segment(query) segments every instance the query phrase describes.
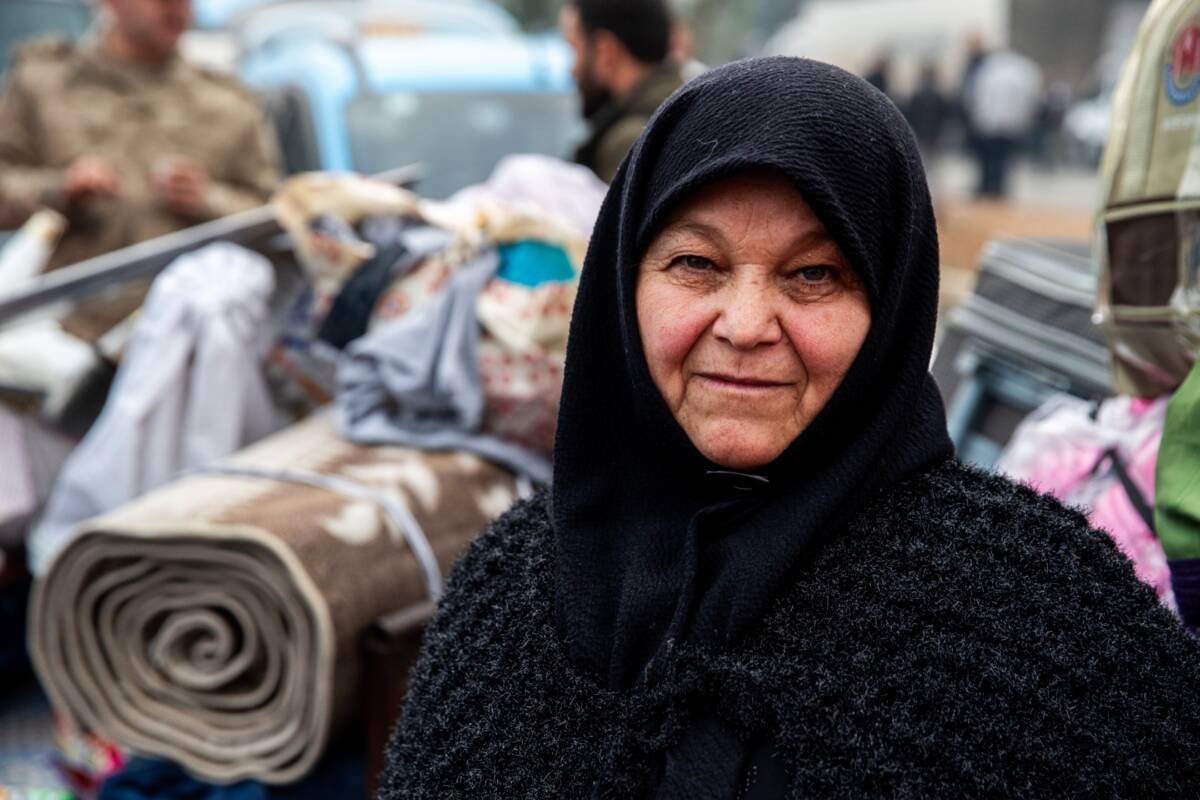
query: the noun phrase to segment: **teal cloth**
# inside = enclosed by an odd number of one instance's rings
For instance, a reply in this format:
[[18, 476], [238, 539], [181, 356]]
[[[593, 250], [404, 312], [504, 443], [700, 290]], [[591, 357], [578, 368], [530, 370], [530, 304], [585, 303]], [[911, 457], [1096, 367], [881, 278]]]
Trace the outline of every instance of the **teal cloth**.
[[500, 265], [496, 276], [511, 282], [530, 287], [535, 287], [548, 282], [563, 282], [571, 280], [576, 273], [566, 253], [561, 247], [534, 240], [525, 240], [499, 247]]

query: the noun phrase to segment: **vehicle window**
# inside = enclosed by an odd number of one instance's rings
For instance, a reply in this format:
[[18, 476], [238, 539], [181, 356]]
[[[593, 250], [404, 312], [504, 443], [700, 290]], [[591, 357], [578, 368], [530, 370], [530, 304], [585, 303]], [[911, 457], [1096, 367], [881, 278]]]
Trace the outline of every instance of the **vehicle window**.
[[9, 0], [0, 4], [0, 58], [0, 72], [8, 67], [14, 46], [25, 40], [52, 34], [59, 34], [75, 40], [86, 31], [92, 20], [92, 12], [88, 6], [75, 2], [55, 2], [51, 0]]
[[536, 153], [565, 158], [581, 135], [577, 103], [574, 93], [476, 93], [472, 92], [410, 93], [360, 97], [349, 105], [347, 122], [354, 170], [368, 175], [418, 161], [425, 167], [420, 189], [424, 196], [443, 199], [462, 187], [486, 180], [501, 157], [515, 153]]

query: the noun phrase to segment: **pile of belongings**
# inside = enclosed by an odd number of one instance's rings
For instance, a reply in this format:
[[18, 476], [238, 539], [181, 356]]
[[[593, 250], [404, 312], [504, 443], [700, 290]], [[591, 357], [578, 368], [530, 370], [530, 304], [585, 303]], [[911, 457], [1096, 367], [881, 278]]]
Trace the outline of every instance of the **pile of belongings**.
[[1182, 89], [1194, 47], [1199, 0], [1154, 0], [1147, 9], [1114, 93], [1110, 131], [1100, 175], [1101, 204], [1098, 210], [1094, 254], [1099, 266], [1094, 310], [1111, 355], [1115, 389], [1124, 397], [1108, 401], [1090, 415], [1081, 406], [1046, 406], [1018, 431], [1003, 462], [1013, 472], [1089, 509], [1093, 522], [1107, 530], [1134, 561], [1139, 576], [1154, 587], [1165, 604], [1178, 610], [1183, 622], [1194, 629], [1200, 622], [1200, 517], [1196, 488], [1200, 457], [1197, 409], [1200, 386], [1195, 367], [1200, 350], [1200, 213], [1196, 208], [1200, 126], [1200, 94]]
[[990, 468], [1023, 417], [1058, 392], [1086, 399], [1112, 396], [1111, 357], [1093, 318], [1097, 286], [1095, 264], [1086, 243], [1001, 239], [990, 242], [983, 252], [972, 294], [942, 319], [936, 356], [931, 371], [946, 399], [948, 428], [963, 460]]
[[[593, 211], [576, 220], [566, 216], [549, 197], [540, 208], [528, 200], [502, 202], [479, 186], [443, 203], [426, 202], [403, 190], [346, 176], [315, 175], [298, 177], [282, 190], [275, 204], [312, 279], [312, 292], [299, 300], [289, 317], [291, 328], [271, 355], [271, 364], [286, 385], [307, 389], [308, 396], [294, 398], [296, 406], [319, 405], [335, 395], [340, 432], [352, 441], [472, 450], [542, 483], [547, 482], [567, 332]], [[510, 160], [497, 168], [497, 181], [524, 164]], [[598, 183], [590, 196], [600, 198]]]
[[85, 522], [34, 587], [30, 642], [37, 672], [55, 707], [79, 725], [130, 751], [164, 756], [207, 778], [223, 782], [249, 778], [286, 784], [304, 776], [318, 761], [335, 729], [357, 708], [358, 636], [377, 616], [440, 596], [442, 575], [473, 537], [516, 499], [515, 476], [475, 455], [356, 445], [337, 437], [329, 414], [319, 414], [224, 461], [170, 483], [110, 513]]
[[[54, 479], [74, 444], [73, 438], [54, 422], [62, 419], [80, 391], [100, 365], [97, 349], [104, 351], [104, 341], [96, 347], [66, 332], [51, 314], [14, 326], [0, 329], [0, 458], [5, 466], [0, 477], [0, 551], [11, 555], [23, 551], [24, 529], [48, 497]], [[66, 219], [50, 209], [36, 212], [0, 249], [0, 300], [6, 300], [29, 288], [40, 275], [66, 226]]]
[[[1117, 397], [1097, 405], [1069, 397], [1052, 397], [1016, 430], [999, 467], [1085, 510], [1095, 526], [1104, 529], [1132, 560], [1138, 576], [1192, 629], [1200, 626], [1200, 406], [1200, 379], [1196, 365], [1200, 349], [1200, 214], [1195, 200], [1200, 192], [1200, 94], [1186, 90], [1181, 77], [1190, 70], [1200, 0], [1153, 0], [1146, 12], [1114, 94], [1109, 135], [1100, 177], [1101, 191], [1093, 253], [1097, 266], [1092, 311], [1106, 342]], [[1068, 348], [1066, 340], [1042, 341], [1042, 349], [1062, 355], [1062, 363], [1046, 365], [1054, 375], [1078, 384], [1091, 380], [1079, 368], [1091, 368], [1093, 347]], [[1068, 298], [1059, 280], [1047, 287]]]
[[257, 254], [222, 243], [183, 257], [160, 276], [137, 320], [105, 411], [66, 465], [31, 544], [38, 578], [31, 603], [31, 649], [38, 675], [64, 722], [132, 753], [167, 759], [204, 781], [291, 784], [309, 774], [359, 705], [362, 634], [378, 617], [438, 600], [446, 570], [487, 523], [548, 479], [569, 320], [587, 241], [606, 188], [584, 170], [552, 159], [522, 155], [502, 161], [490, 181], [437, 204], [388, 185], [348, 175], [299, 175], [272, 202], [310, 282], [279, 314], [272, 314], [270, 268]]

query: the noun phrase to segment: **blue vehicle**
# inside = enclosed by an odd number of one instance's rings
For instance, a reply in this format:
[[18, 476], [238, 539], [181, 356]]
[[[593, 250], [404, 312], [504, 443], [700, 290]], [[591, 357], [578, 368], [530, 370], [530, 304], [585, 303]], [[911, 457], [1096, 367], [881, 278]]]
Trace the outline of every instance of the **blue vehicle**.
[[233, 25], [238, 41], [238, 73], [242, 80], [263, 92], [282, 141], [288, 171], [315, 169], [375, 173], [405, 164], [420, 163], [425, 169], [420, 191], [428, 197], [443, 197], [462, 187], [486, 179], [500, 157], [519, 152], [565, 156], [582, 134], [575, 88], [570, 75], [571, 52], [559, 37], [522, 35], [512, 17], [494, 4], [473, 0], [299, 1], [260, 6], [242, 14]]
[[6, 69], [11, 59], [13, 48], [24, 41], [42, 36], [59, 35], [74, 40], [80, 37], [92, 24], [93, 10], [90, 4], [80, 0], [8, 0], [0, 4], [0, 74]]

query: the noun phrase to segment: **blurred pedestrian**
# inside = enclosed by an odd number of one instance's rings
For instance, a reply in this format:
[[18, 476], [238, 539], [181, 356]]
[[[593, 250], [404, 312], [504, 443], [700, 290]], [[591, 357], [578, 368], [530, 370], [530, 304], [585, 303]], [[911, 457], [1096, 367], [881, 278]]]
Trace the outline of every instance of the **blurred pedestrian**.
[[961, 126], [963, 149], [972, 154], [977, 152], [977, 138], [972, 126], [968, 110], [975, 83], [975, 79], [988, 51], [983, 38], [980, 34], [976, 33], [967, 38], [965, 49], [965, 61], [957, 95], [954, 99], [953, 114]]
[[1036, 126], [1031, 147], [1039, 162], [1045, 167], [1052, 167], [1063, 160], [1065, 147], [1062, 136], [1062, 125], [1073, 98], [1073, 90], [1068, 82], [1059, 80], [1051, 83], [1047, 88]]
[[1006, 194], [1012, 161], [1021, 144], [1028, 141], [1038, 120], [1043, 100], [1043, 84], [1041, 69], [1029, 59], [1010, 50], [1002, 50], [988, 54], [976, 70], [966, 110], [976, 139], [976, 152], [979, 169], [978, 196], [1002, 199]]
[[865, 80], [877, 89], [885, 94], [890, 96], [890, 83], [891, 61], [890, 55], [886, 53], [882, 53], [876, 59], [864, 77]]
[[939, 85], [937, 68], [935, 64], [929, 63], [922, 67], [917, 86], [905, 107], [905, 114], [916, 135], [922, 151], [928, 157], [939, 148], [945, 124], [950, 112], [950, 104]]
[[590, 127], [589, 138], [576, 150], [575, 161], [593, 170], [603, 181], [610, 182], [624, 157], [661, 103], [683, 83], [680, 67], [670, 55], [673, 29], [671, 14], [665, 0], [571, 0], [563, 10], [560, 21], [564, 36], [575, 52], [573, 72], [582, 101], [582, 112]]
[[78, 45], [61, 39], [41, 39], [18, 48], [0, 100], [0, 204], [13, 222], [46, 205], [65, 213], [70, 225], [49, 266], [54, 268], [214, 218], [263, 204], [278, 180], [274, 140], [254, 97], [233, 79], [188, 65], [178, 54], [177, 43], [191, 21], [190, 0], [103, 0], [96, 28]]

